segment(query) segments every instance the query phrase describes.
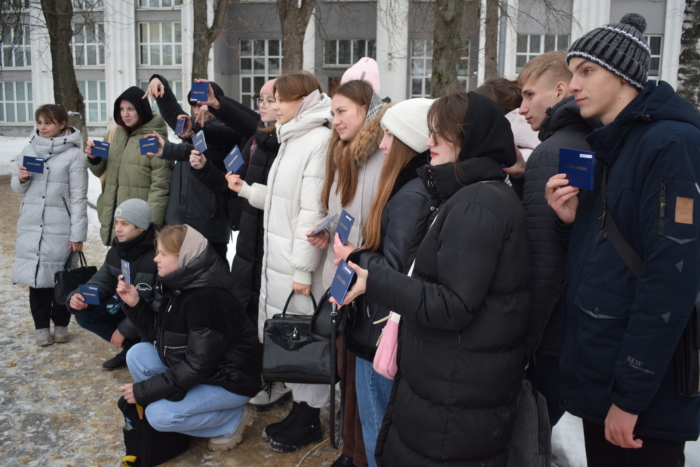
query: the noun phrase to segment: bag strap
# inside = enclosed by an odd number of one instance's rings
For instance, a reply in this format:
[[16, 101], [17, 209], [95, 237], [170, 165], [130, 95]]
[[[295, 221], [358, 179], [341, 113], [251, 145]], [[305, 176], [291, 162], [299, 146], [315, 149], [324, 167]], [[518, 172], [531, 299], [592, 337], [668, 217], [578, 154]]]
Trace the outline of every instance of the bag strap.
[[608, 167], [605, 165], [603, 175], [601, 189], [603, 212], [601, 219], [601, 227], [607, 234], [613, 246], [625, 264], [629, 268], [636, 278], [639, 278], [643, 265], [643, 260], [635, 251], [620, 232], [617, 225], [611, 215], [607, 214], [607, 187]]
[[[292, 297], [297, 294], [293, 291], [292, 291], [289, 296], [287, 300], [283, 309], [282, 316], [283, 319], [286, 315], [286, 312], [290, 302], [291, 302]], [[317, 308], [316, 301], [312, 293], [310, 293], [310, 297], [312, 301], [314, 311], [314, 313]]]
[[341, 390], [341, 403], [339, 419], [339, 428], [336, 434], [335, 421], [335, 389], [337, 369], [336, 343], [338, 326], [341, 318], [338, 307], [334, 303], [331, 315], [331, 329], [330, 352], [331, 365], [330, 380], [331, 391], [330, 398], [330, 418], [329, 422], [330, 432], [330, 441], [333, 448], [338, 449], [342, 441], [342, 435], [344, 420], [347, 371], [347, 353], [346, 340], [344, 336], [342, 338], [342, 361]]

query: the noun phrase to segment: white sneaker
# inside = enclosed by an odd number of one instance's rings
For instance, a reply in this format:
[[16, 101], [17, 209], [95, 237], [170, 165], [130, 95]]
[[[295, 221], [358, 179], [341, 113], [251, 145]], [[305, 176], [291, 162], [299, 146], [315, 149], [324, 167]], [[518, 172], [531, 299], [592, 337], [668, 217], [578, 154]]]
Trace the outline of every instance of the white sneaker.
[[228, 450], [240, 444], [246, 427], [252, 425], [255, 417], [254, 412], [248, 405], [245, 404], [242, 417], [238, 427], [230, 437], [221, 436], [210, 438], [207, 446], [210, 451], [221, 451]]
[[269, 383], [254, 397], [248, 402], [255, 406], [258, 411], [266, 411], [289, 400], [292, 396], [291, 389], [286, 387], [283, 382], [277, 382], [273, 383]]

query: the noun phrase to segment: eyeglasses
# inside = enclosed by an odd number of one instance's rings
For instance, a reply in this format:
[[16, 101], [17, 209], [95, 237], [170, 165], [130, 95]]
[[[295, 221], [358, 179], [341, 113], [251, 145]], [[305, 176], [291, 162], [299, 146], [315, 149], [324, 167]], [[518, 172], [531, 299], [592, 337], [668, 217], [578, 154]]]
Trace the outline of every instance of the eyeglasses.
[[276, 100], [272, 99], [259, 98], [255, 100], [259, 108], [265, 109], [270, 107], [270, 106], [276, 102], [274, 101]]

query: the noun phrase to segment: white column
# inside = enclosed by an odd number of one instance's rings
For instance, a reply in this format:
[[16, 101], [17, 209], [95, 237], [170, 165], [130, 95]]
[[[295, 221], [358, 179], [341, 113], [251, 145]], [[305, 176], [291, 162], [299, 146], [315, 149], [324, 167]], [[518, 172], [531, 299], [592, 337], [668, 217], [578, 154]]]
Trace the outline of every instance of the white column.
[[572, 22], [571, 43], [572, 43], [586, 33], [593, 29], [604, 25], [610, 23], [610, 12], [611, 0], [573, 0], [573, 7], [572, 12], [573, 18]]
[[135, 5], [134, 0], [104, 0], [104, 23], [106, 39], [105, 75], [106, 87], [106, 98], [108, 118], [108, 126], [113, 123], [112, 106], [121, 93], [129, 87], [138, 85], [136, 77], [136, 70], [140, 52], [137, 46], [137, 39], [139, 31], [135, 21]]
[[[193, 5], [191, 1], [185, 1], [182, 5], [181, 13], [182, 35], [182, 69], [183, 93], [187, 93], [191, 87], [192, 75], [192, 68], [193, 62], [192, 58], [193, 50], [193, 38], [194, 18]], [[213, 71], [207, 71], [210, 73], [210, 79], [213, 79]]]
[[409, 0], [377, 0], [377, 31], [376, 52], [379, 69], [381, 90], [380, 95], [390, 97], [393, 103], [405, 100], [408, 92], [407, 84], [408, 76], [408, 24]]
[[33, 105], [35, 109], [44, 104], [55, 102], [54, 95], [51, 56], [49, 44], [48, 30], [43, 26], [45, 23], [38, 1], [30, 9], [32, 64], [31, 71], [32, 91]]
[[486, 0], [481, 0], [480, 10], [479, 27], [479, 48], [478, 59], [477, 82], [477, 86], [479, 86], [484, 82], [485, 74], [485, 28], [486, 6]]
[[505, 39], [505, 50], [502, 52], [505, 53], [504, 62], [504, 76], [508, 79], [513, 80], [517, 78], [516, 67], [517, 38], [518, 14], [519, 0], [508, 0], [507, 9], [507, 13], [504, 27], [506, 28]]
[[681, 37], [683, 29], [683, 25], [685, 2], [684, 0], [666, 0], [666, 12], [661, 63], [662, 67], [660, 77], [663, 80], [667, 82], [675, 89], [677, 88], [678, 80], [679, 56], [681, 52]]
[[315, 52], [316, 30], [316, 25], [315, 8], [314, 8], [306, 29], [304, 37], [303, 50], [303, 70], [315, 74]]

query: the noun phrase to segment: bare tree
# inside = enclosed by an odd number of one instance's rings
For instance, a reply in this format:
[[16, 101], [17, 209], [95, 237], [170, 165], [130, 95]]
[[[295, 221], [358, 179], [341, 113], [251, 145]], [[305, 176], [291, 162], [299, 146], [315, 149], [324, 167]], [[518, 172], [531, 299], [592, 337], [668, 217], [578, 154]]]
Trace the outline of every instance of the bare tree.
[[294, 71], [301, 70], [303, 66], [303, 48], [305, 32], [315, 6], [315, 0], [277, 0], [277, 6], [281, 25], [282, 35], [282, 49], [284, 54], [282, 68], [283, 73]]
[[214, 14], [212, 25], [208, 27], [207, 12], [207, 4], [208, 0], [192, 0], [194, 21], [193, 38], [192, 79], [198, 78], [207, 79], [208, 73], [209, 51], [213, 43], [220, 34], [225, 16], [226, 8], [231, 0], [212, 0]]
[[485, 36], [484, 46], [485, 52], [484, 75], [485, 79], [493, 78], [498, 76], [498, 47], [499, 13], [499, 0], [486, 0], [486, 7], [484, 24]]
[[686, 6], [684, 14], [683, 29], [681, 40], [681, 53], [679, 59], [678, 84], [678, 93], [692, 104], [696, 109], [700, 108], [700, 53], [698, 50], [698, 44], [700, 40], [700, 0], [686, 0]]
[[433, 55], [431, 85], [431, 96], [435, 98], [445, 94], [449, 86], [457, 81], [457, 66], [459, 62], [462, 48], [461, 39], [462, 22], [465, 0], [436, 0], [435, 25], [433, 35]]

